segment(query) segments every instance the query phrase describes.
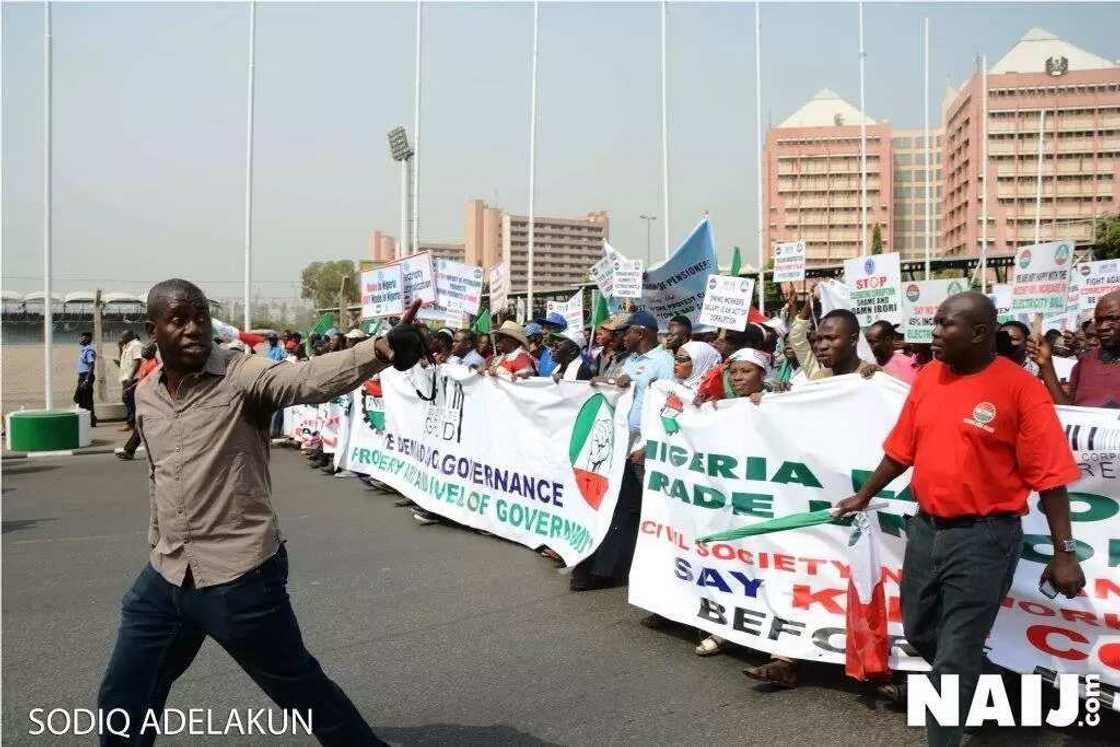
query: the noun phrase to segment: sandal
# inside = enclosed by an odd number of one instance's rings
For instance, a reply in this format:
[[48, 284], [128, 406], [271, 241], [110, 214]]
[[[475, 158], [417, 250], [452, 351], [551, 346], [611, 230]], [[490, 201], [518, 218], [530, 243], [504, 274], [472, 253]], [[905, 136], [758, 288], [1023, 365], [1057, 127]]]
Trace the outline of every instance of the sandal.
[[753, 667], [742, 671], [745, 675], [753, 679], [780, 687], [792, 689], [798, 686], [798, 666], [795, 662], [778, 659], [774, 659], [764, 665]]
[[714, 635], [710, 635], [702, 640], [699, 645], [695, 648], [695, 653], [699, 656], [711, 656], [723, 653], [725, 649], [725, 640]]

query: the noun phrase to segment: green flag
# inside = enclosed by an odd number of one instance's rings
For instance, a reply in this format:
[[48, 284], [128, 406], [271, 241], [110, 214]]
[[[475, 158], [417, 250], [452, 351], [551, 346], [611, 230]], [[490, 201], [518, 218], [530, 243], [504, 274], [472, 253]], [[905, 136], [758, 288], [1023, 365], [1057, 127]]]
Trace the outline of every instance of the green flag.
[[321, 315], [320, 319], [316, 323], [312, 329], [308, 331], [304, 338], [305, 353], [310, 357], [311, 353], [310, 342], [311, 335], [316, 334], [322, 334], [334, 326], [334, 318], [329, 312]]
[[363, 332], [369, 336], [375, 336], [382, 326], [383, 320], [379, 318], [375, 319], [369, 319], [362, 322], [360, 326]]
[[598, 290], [593, 290], [593, 301], [590, 326], [591, 326], [593, 336], [598, 327], [609, 318], [610, 314], [606, 299]]
[[740, 273], [742, 262], [740, 250], [739, 246], [734, 246], [729, 275], [734, 276], [738, 276]]
[[[756, 524], [716, 533], [701, 537], [696, 542], [704, 543], [719, 541], [729, 541], [779, 531], [809, 527], [830, 522], [837, 519], [833, 508], [805, 512], [792, 514]], [[872, 501], [864, 510], [870, 511], [885, 508], [888, 504], [884, 501]]]
[[480, 314], [472, 326], [471, 330], [477, 333], [491, 333], [491, 319], [490, 310], [487, 308], [482, 310]]

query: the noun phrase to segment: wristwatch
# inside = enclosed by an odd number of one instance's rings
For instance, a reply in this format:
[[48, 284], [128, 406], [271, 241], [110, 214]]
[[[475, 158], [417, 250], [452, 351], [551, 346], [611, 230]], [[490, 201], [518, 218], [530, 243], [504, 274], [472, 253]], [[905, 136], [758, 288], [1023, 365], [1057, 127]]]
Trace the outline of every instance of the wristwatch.
[[1066, 539], [1058, 542], [1055, 547], [1055, 551], [1059, 551], [1074, 554], [1076, 553], [1076, 542], [1072, 539]]

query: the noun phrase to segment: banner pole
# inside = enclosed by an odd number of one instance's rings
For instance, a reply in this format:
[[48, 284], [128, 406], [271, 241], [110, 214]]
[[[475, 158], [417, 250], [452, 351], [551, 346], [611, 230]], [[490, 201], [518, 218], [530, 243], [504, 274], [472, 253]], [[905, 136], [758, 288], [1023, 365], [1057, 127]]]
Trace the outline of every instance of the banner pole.
[[925, 252], [924, 280], [930, 279], [932, 243], [932, 171], [929, 100], [930, 96], [929, 85], [929, 18], [925, 17], [923, 21], [923, 48], [924, 92], [923, 102], [924, 106], [924, 139], [925, 189]]
[[52, 47], [52, 10], [50, 0], [46, 0], [44, 7], [44, 150], [43, 171], [44, 175], [43, 210], [44, 330], [44, 395], [45, 409], [49, 410], [53, 408], [52, 354], [53, 340], [52, 273], [52, 170], [53, 126], [52, 98], [53, 90]]
[[760, 3], [756, 1], [755, 6], [755, 26], [756, 48], [755, 60], [756, 74], [756, 90], [755, 95], [756, 117], [757, 184], [758, 254], [759, 279], [758, 292], [758, 308], [760, 313], [765, 314], [765, 268], [763, 190], [764, 183], [763, 174], [764, 163], [763, 158], [763, 137], [761, 103], [761, 34]]
[[531, 110], [529, 134], [529, 172], [527, 274], [527, 306], [526, 311], [527, 319], [533, 318], [534, 284], [535, 212], [535, 180], [537, 113], [538, 79], [539, 0], [534, 0], [531, 64]]
[[1040, 112], [1040, 123], [1038, 139], [1037, 171], [1036, 188], [1035, 226], [1034, 239], [1035, 244], [1041, 243], [1041, 224], [1043, 177], [1044, 137], [1045, 119], [1046, 113], [1043, 108]]
[[865, 60], [863, 10], [863, 2], [860, 0], [858, 4], [859, 44], [859, 87], [860, 109], [860, 180], [861, 256], [865, 256], [868, 252], [867, 239], [867, 185], [866, 152], [867, 145], [866, 132], [865, 93]]
[[669, 182], [668, 169], [667, 86], [667, 0], [660, 0], [660, 14], [661, 22], [660, 26], [661, 122], [662, 178], [662, 198], [664, 253], [665, 260], [669, 258], [670, 254]]
[[411, 245], [414, 251], [420, 251], [419, 218], [420, 161], [421, 104], [422, 44], [422, 31], [423, 5], [422, 0], [417, 0], [416, 5], [415, 73], [414, 100], [414, 130], [412, 192], [412, 220]]
[[988, 173], [988, 109], [987, 58], [984, 54], [981, 59], [982, 91], [981, 155], [982, 208], [981, 227], [982, 235], [980, 253], [981, 291], [986, 293], [987, 285], [988, 225], [989, 186]]
[[255, 91], [255, 21], [256, 7], [255, 0], [250, 0], [248, 70], [246, 149], [244, 224], [244, 274], [243, 301], [244, 311], [243, 330], [248, 331], [251, 327], [251, 288], [253, 169], [254, 115]]

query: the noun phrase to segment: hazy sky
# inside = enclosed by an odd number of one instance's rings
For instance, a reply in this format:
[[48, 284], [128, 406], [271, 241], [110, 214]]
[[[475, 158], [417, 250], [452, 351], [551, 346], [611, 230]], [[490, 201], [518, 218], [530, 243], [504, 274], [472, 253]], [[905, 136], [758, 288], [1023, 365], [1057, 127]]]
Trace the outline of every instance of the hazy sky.
[[[241, 294], [248, 11], [247, 3], [57, 3], [53, 5], [54, 75], [54, 248], [56, 287], [140, 290], [171, 274], [197, 279], [212, 296]], [[254, 241], [254, 281], [262, 296], [294, 296], [299, 271], [309, 260], [364, 256], [369, 231], [399, 232], [399, 168], [389, 158], [385, 132], [400, 123], [412, 130], [415, 8], [411, 3], [259, 3], [257, 9]], [[612, 244], [630, 256], [645, 256], [644, 213], [661, 214], [658, 5], [647, 2], [585, 3], [549, 2], [541, 4], [537, 208], [541, 215], [577, 215], [604, 208], [611, 214]], [[527, 210], [531, 4], [458, 2], [425, 4], [421, 184], [421, 238], [462, 241], [463, 202], [475, 196], [520, 214]], [[753, 3], [671, 3], [669, 10], [670, 227], [675, 244], [707, 209], [723, 258], [736, 243], [752, 256], [756, 226]], [[943, 3], [935, 4], [868, 3], [865, 7], [867, 113], [902, 128], [922, 126], [921, 18], [931, 17], [931, 110], [935, 126], [947, 83], [962, 83], [981, 52], [994, 64], [1030, 27], [1038, 26], [1109, 60], [1120, 58], [1120, 4]], [[23, 291], [41, 287], [43, 18], [41, 3], [3, 3], [3, 288]], [[858, 106], [857, 16], [855, 3], [764, 3], [763, 8], [763, 119], [777, 124], [825, 86]], [[661, 217], [655, 225], [654, 256], [658, 256]]]

